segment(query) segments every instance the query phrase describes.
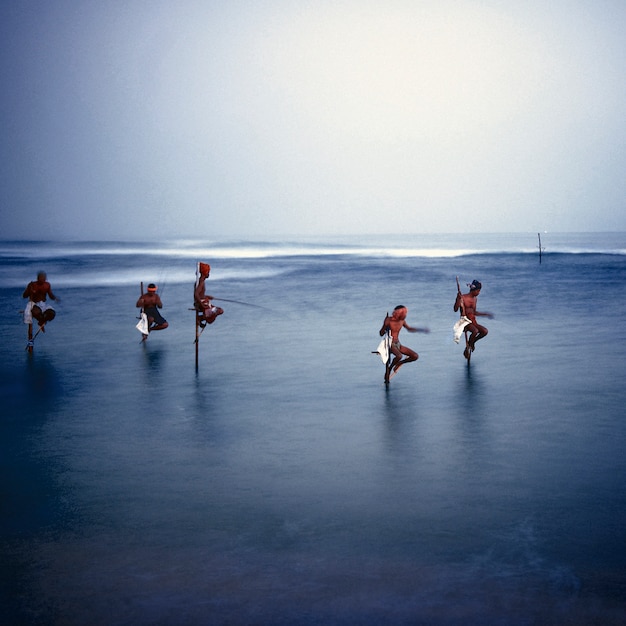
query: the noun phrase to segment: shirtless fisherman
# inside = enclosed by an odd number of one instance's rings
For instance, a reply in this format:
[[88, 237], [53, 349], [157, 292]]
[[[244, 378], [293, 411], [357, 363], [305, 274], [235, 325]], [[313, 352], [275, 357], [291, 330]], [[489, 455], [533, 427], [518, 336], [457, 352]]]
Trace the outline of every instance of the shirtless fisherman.
[[218, 316], [225, 312], [219, 307], [212, 305], [213, 296], [205, 294], [205, 283], [209, 276], [210, 272], [210, 265], [205, 263], [199, 263], [199, 277], [196, 285], [194, 289], [194, 306], [198, 312], [202, 313], [203, 317], [199, 323], [200, 327], [203, 328], [208, 324], [212, 324]]
[[[169, 324], [162, 316], [159, 310], [163, 305], [160, 297], [157, 292], [157, 286], [151, 282], [147, 288], [147, 292], [141, 295], [137, 302], [136, 306], [142, 308], [148, 319], [148, 332], [166, 329]], [[144, 332], [143, 337], [144, 342], [148, 337]]]
[[465, 326], [464, 330], [471, 332], [464, 354], [465, 358], [469, 358], [469, 354], [474, 351], [476, 342], [488, 335], [488, 329], [477, 322], [476, 317], [483, 316], [493, 320], [493, 314], [486, 312], [480, 312], [476, 310], [477, 304], [477, 297], [479, 296], [482, 286], [478, 280], [474, 280], [469, 286], [470, 290], [468, 294], [462, 294], [458, 291], [454, 307], [455, 312], [461, 310], [461, 314], [470, 320], [470, 323]]
[[385, 374], [385, 383], [388, 383], [391, 375], [395, 374], [403, 364], [417, 360], [420, 356], [415, 351], [405, 346], [402, 346], [399, 340], [399, 333], [403, 327], [410, 333], [419, 332], [429, 333], [429, 328], [417, 328], [409, 326], [405, 320], [408, 312], [407, 306], [399, 305], [395, 307], [391, 317], [387, 315], [379, 332], [382, 337], [389, 329], [391, 332], [391, 344], [390, 349], [394, 357], [393, 361], [387, 366]]
[[37, 275], [37, 280], [29, 283], [26, 288], [23, 294], [23, 298], [30, 298], [24, 312], [24, 321], [27, 325], [32, 323], [32, 318], [35, 318], [41, 331], [45, 332], [45, 324], [55, 318], [56, 313], [53, 307], [47, 303], [47, 295], [52, 300], [59, 302], [61, 300], [55, 296], [51, 290], [51, 286], [47, 279], [46, 272], [40, 271]]

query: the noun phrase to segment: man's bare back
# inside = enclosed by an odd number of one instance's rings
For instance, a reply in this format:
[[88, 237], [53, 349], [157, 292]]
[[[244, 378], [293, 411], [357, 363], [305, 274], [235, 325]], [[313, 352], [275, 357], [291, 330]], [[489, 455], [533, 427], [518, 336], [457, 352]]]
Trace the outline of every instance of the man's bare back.
[[155, 292], [147, 292], [140, 297], [137, 303], [137, 307], [149, 308], [154, 307], [162, 308], [162, 302], [159, 295]]

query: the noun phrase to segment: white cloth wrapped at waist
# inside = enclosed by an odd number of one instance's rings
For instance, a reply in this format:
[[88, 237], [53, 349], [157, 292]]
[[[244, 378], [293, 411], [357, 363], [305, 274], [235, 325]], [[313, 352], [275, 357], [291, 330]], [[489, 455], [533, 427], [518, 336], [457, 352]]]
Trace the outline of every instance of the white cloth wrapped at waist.
[[454, 325], [453, 329], [454, 335], [454, 342], [459, 343], [461, 335], [462, 335], [464, 330], [466, 326], [472, 323], [470, 319], [463, 315]]
[[383, 363], [387, 364], [389, 357], [391, 342], [391, 335], [388, 331], [379, 344], [377, 348], [373, 353], [378, 353], [380, 356]]
[[32, 310], [33, 306], [39, 307], [42, 313], [49, 310], [55, 311], [53, 307], [45, 301], [41, 301], [37, 302], [29, 301], [26, 305], [23, 318], [25, 324], [31, 324], [33, 321], [32, 314]]
[[149, 327], [147, 315], [142, 311], [141, 313], [140, 320], [136, 326], [137, 330], [139, 330], [142, 334], [146, 335], [149, 334]]

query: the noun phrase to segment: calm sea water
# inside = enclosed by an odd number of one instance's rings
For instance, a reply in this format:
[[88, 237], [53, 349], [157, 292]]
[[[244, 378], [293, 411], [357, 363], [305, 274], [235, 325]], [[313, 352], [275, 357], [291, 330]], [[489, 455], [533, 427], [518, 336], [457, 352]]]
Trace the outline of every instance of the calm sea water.
[[[626, 295], [626, 234], [542, 235], [545, 251], [540, 265], [535, 235], [383, 237], [255, 242], [62, 243], [0, 242], [1, 528], [3, 621], [9, 624], [615, 624], [626, 622], [626, 391], [623, 383], [626, 342], [619, 323]], [[464, 285], [477, 277], [483, 284], [479, 308], [496, 314], [468, 367], [452, 337], [457, 274]], [[374, 354], [384, 314], [398, 304], [409, 306], [408, 324], [430, 327], [430, 334], [402, 334], [403, 342], [420, 352], [420, 360], [403, 368], [386, 389], [382, 361]], [[60, 299], [57, 316], [28, 355], [21, 292], [42, 267]], [[210, 291], [214, 296], [256, 305], [220, 302], [226, 312], [200, 339], [198, 372], [194, 362], [192, 295], [196, 261], [211, 262]], [[142, 344], [135, 326], [139, 283], [158, 282], [170, 327]]]

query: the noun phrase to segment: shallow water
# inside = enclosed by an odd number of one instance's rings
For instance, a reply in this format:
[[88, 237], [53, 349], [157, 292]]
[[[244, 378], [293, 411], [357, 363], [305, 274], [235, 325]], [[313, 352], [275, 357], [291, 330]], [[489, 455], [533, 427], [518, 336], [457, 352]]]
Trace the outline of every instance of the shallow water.
[[[55, 257], [59, 288], [48, 270], [55, 292], [62, 297], [57, 316], [30, 356], [23, 350], [25, 330], [17, 314], [21, 291], [2, 286], [2, 424], [4, 601], [14, 622], [74, 624], [288, 624], [622, 623], [626, 618], [626, 506], [622, 369], [626, 343], [616, 330], [626, 278], [626, 257], [621, 254], [551, 254], [539, 266], [536, 255], [501, 252], [457, 257], [313, 253], [212, 260], [214, 293], [268, 308], [222, 303], [227, 312], [200, 338], [200, 366], [195, 372], [190, 284], [166, 278], [182, 274], [190, 259], [173, 255], [166, 270], [144, 252], [95, 258]], [[487, 338], [478, 345], [469, 370], [452, 335], [456, 274], [483, 280], [480, 308], [496, 313]], [[384, 313], [400, 303], [409, 306], [409, 324], [430, 327], [431, 334], [403, 334], [403, 341], [420, 352], [419, 362], [405, 366], [386, 389], [380, 359], [373, 354]], [[141, 346], [134, 319], [138, 288], [118, 277], [150, 262], [159, 267], [162, 295], [170, 327]], [[88, 267], [118, 278], [117, 285], [76, 288], [65, 278]], [[98, 302], [96, 319], [85, 305]]]

